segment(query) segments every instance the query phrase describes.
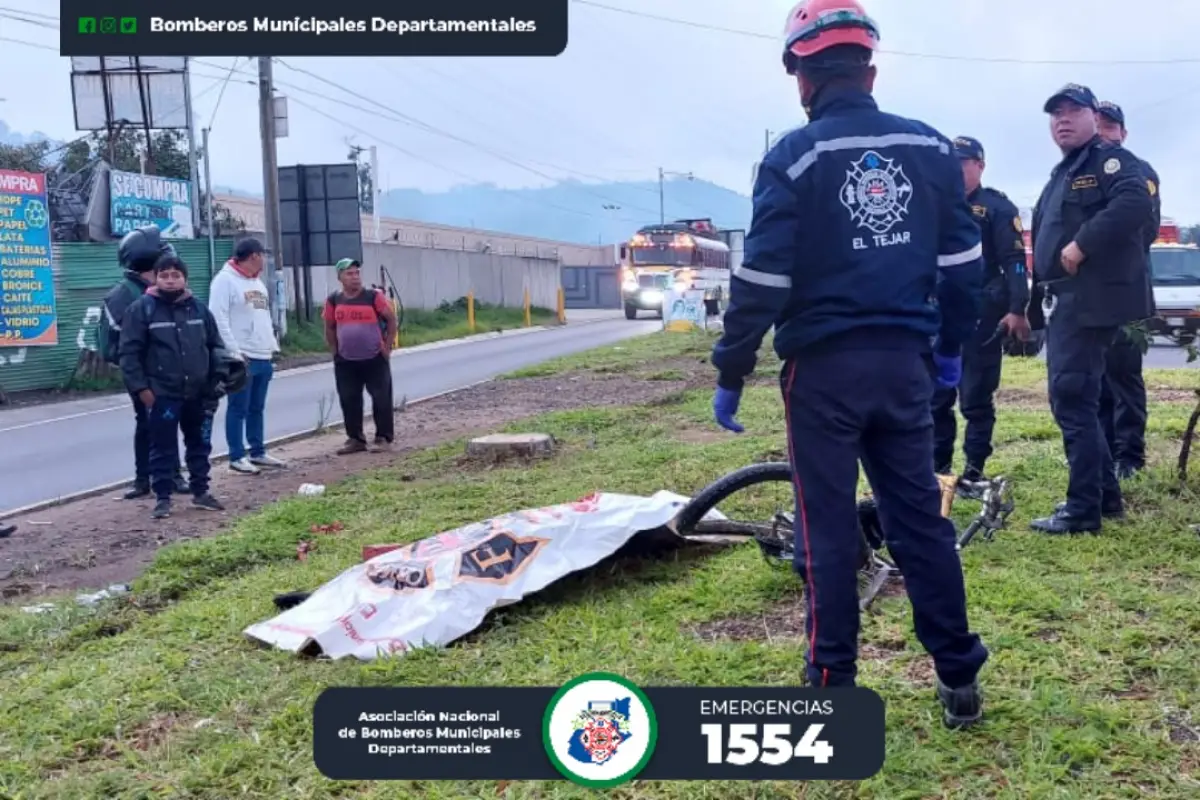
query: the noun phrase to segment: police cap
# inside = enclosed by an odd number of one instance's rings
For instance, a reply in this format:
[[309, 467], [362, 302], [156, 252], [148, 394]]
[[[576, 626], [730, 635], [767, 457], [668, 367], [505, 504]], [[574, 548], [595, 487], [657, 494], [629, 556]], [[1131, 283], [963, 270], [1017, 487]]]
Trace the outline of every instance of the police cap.
[[1077, 84], [1067, 84], [1051, 96], [1044, 105], [1044, 113], [1050, 113], [1059, 100], [1067, 100], [1095, 111], [1099, 110], [1096, 97], [1090, 88]]
[[1117, 104], [1110, 101], [1101, 101], [1098, 105], [1098, 109], [1099, 113], [1111, 121], [1123, 127], [1125, 126], [1125, 117], [1122, 108]]
[[985, 161], [985, 154], [983, 146], [977, 139], [971, 137], [961, 136], [954, 139], [953, 143], [956, 155], [961, 159], [966, 160], [968, 159], [981, 161]]

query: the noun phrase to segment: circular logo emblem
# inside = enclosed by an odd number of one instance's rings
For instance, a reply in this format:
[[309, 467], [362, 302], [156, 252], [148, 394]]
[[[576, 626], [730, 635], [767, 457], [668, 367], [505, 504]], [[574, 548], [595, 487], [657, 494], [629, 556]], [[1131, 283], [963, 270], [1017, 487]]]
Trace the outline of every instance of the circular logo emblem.
[[543, 743], [551, 762], [565, 778], [586, 788], [601, 789], [614, 787], [634, 779], [650, 760], [657, 740], [658, 726], [654, 710], [645, 694], [633, 683], [615, 674], [598, 672], [582, 675], [564, 684], [549, 702], [543, 718]]

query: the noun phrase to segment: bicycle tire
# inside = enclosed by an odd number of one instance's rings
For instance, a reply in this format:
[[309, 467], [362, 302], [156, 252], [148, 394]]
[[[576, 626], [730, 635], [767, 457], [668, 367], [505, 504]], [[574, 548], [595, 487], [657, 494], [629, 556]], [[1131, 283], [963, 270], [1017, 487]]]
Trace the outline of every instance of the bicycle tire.
[[684, 535], [692, 531], [699, 522], [722, 502], [738, 492], [755, 485], [771, 482], [792, 482], [792, 472], [789, 462], [764, 462], [744, 467], [725, 475], [709, 485], [693, 498], [677, 515], [677, 530]]
[[[792, 469], [788, 462], [764, 462], [747, 466], [727, 474], [705, 488], [682, 509], [677, 517], [677, 529], [683, 536], [704, 529], [713, 531], [742, 532], [749, 533], [770, 530], [770, 526], [752, 523], [738, 523], [703, 522], [704, 517], [722, 502], [734, 494], [755, 485], [772, 482], [783, 482], [792, 483]], [[860, 567], [869, 564], [873, 553], [884, 548], [884, 540], [872, 502], [870, 506], [873, 523], [868, 530], [864, 523], [863, 501], [859, 503]]]

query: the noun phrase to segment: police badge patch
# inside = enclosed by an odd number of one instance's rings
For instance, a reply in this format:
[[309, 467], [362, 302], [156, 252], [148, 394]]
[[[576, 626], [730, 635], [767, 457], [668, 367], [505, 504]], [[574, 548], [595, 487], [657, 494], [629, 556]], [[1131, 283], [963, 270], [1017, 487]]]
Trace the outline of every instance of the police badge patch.
[[1013, 217], [1013, 225], [1015, 230], [1019, 233], [1023, 232], [1023, 228], [1020, 216]]
[[1147, 186], [1149, 193], [1153, 198], [1157, 193], [1157, 186], [1153, 180], [1147, 179]]
[[1120, 170], [1121, 166], [1120, 161], [1116, 158], [1110, 158], [1104, 163], [1103, 167], [1105, 174], [1114, 174]]
[[846, 180], [840, 191], [841, 202], [857, 225], [876, 234], [886, 233], [905, 217], [913, 192], [913, 187], [901, 166], [873, 151], [867, 151], [846, 171]]

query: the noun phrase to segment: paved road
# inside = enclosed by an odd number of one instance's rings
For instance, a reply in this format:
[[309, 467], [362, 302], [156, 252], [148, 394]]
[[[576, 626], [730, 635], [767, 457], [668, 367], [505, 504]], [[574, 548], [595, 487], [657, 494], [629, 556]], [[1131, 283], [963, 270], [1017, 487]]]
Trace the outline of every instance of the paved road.
[[[131, 478], [132, 411], [124, 396], [109, 396], [65, 403], [14, 409], [0, 414], [0, 512], [59, 497]], [[412, 400], [453, 389], [545, 361], [662, 329], [660, 320], [630, 322], [621, 318], [546, 330], [500, 334], [494, 338], [401, 351], [393, 357], [392, 368], [398, 393]], [[312, 429], [317, 424], [321, 399], [326, 398], [329, 422], [341, 421], [329, 364], [280, 372], [272, 384], [266, 417], [268, 439]], [[223, 440], [223, 407], [215, 422], [214, 455], [227, 453]]]

